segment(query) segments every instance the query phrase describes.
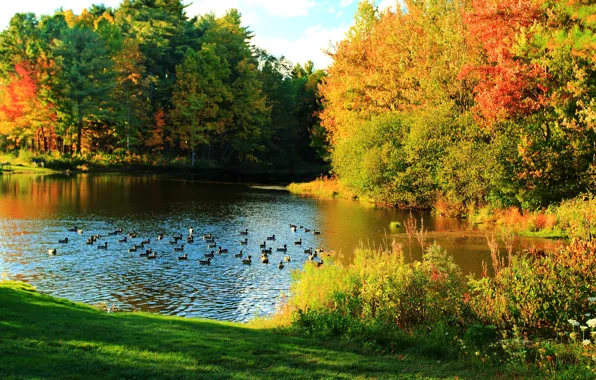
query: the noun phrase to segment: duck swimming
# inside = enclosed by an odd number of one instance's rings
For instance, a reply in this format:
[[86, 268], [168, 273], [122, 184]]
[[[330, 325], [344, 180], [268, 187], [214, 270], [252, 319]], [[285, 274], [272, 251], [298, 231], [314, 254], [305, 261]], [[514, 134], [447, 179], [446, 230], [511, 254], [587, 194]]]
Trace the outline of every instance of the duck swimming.
[[252, 261], [251, 262], [251, 257], [250, 254], [247, 258], [242, 260], [242, 263], [246, 265], [250, 265]]
[[64, 238], [66, 239], [59, 239], [58, 242], [60, 244], [67, 244], [69, 242], [68, 238]]
[[208, 260], [202, 260], [200, 259], [199, 261], [200, 265], [210, 265], [211, 260], [210, 256], [209, 258], [206, 259]]
[[280, 261], [279, 265], [278, 263], [278, 268], [281, 269], [285, 268], [284, 267], [284, 265], [282, 261]]

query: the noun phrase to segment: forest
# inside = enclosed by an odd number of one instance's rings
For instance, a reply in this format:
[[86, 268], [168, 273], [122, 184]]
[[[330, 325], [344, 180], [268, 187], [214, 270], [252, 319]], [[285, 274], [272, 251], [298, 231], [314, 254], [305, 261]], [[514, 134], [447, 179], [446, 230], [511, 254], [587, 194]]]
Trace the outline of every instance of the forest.
[[124, 0], [116, 10], [97, 4], [77, 15], [69, 10], [58, 10], [53, 15], [38, 17], [33, 13], [16, 14], [0, 36], [0, 150], [7, 152], [23, 151], [62, 157], [99, 157], [107, 161], [143, 157], [150, 163], [177, 162], [191, 166], [230, 166], [248, 163], [287, 168], [302, 164], [322, 164], [317, 151], [324, 146], [324, 136], [318, 128], [317, 115], [320, 104], [317, 86], [326, 73], [315, 69], [311, 61], [295, 65], [282, 57], [275, 57], [250, 43], [254, 34], [242, 24], [240, 12], [231, 9], [222, 18], [209, 14], [188, 18], [181, 0]]
[[323, 104], [321, 123], [329, 135], [333, 171], [351, 191], [381, 203], [414, 207], [433, 207], [445, 214], [460, 215], [468, 208], [490, 204], [499, 207], [515, 206], [530, 210], [596, 190], [596, 4], [586, 0], [407, 0], [399, 11], [379, 11], [371, 1], [361, 1], [352, 28], [333, 54], [334, 61], [320, 87]]

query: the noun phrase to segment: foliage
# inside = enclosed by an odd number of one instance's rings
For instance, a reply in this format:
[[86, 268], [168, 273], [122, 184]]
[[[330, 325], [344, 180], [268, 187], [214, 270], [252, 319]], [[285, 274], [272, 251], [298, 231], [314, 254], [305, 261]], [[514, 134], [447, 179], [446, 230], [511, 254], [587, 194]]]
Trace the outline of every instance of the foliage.
[[593, 62], [596, 31], [592, 13], [594, 7], [586, 2], [533, 0], [529, 1], [424, 1], [405, 1], [403, 7], [394, 11], [379, 12], [372, 1], [361, 1], [353, 27], [330, 54], [334, 59], [320, 88], [325, 108], [321, 114], [321, 124], [328, 133], [333, 170], [349, 189], [378, 203], [412, 207], [435, 207], [440, 214], [462, 216], [479, 207], [516, 207], [533, 210], [594, 189], [596, 146], [594, 100], [596, 79]]
[[[274, 57], [252, 45], [253, 33], [243, 26], [240, 13], [233, 8], [221, 17], [209, 14], [188, 18], [181, 0], [126, 0], [116, 9], [95, 5], [77, 14], [69, 10], [58, 10], [52, 15], [38, 18], [33, 14], [15, 14], [8, 29], [0, 35], [0, 150], [11, 152], [25, 149], [44, 154], [60, 152], [67, 160], [70, 154], [112, 153], [123, 150], [129, 155], [160, 154], [168, 161], [180, 156], [180, 161], [213, 161], [220, 166], [234, 167], [256, 161], [263, 167], [290, 170], [323, 163], [319, 154], [325, 154], [326, 134], [319, 126], [320, 96], [316, 86], [324, 76], [324, 71], [314, 69], [312, 62], [296, 71], [288, 70], [284, 59]], [[284, 151], [283, 160], [273, 159]]]

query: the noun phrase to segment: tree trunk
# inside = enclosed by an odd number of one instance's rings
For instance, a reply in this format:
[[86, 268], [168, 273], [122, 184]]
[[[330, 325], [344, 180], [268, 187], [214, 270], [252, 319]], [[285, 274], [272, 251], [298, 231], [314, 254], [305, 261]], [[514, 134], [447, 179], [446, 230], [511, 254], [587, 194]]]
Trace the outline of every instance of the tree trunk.
[[82, 129], [81, 122], [80, 120], [77, 124], [77, 145], [76, 149], [78, 154], [82, 153], [81, 152], [81, 147], [82, 133]]

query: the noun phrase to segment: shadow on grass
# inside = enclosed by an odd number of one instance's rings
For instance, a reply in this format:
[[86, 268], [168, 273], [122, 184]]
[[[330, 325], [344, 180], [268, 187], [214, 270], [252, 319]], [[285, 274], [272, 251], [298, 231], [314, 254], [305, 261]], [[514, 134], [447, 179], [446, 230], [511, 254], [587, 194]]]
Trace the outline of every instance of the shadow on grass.
[[140, 313], [125, 313], [107, 314], [87, 306], [38, 294], [15, 284], [0, 284], [0, 378], [9, 378], [251, 378], [337, 378], [446, 377], [453, 376], [478, 377], [475, 372], [459, 363], [441, 364], [429, 359], [407, 357], [401, 360], [396, 357], [364, 354], [354, 348], [333, 343], [282, 335], [274, 331], [248, 328], [243, 325], [202, 320], [185, 319]]

